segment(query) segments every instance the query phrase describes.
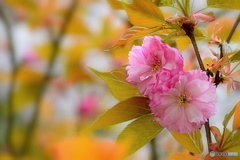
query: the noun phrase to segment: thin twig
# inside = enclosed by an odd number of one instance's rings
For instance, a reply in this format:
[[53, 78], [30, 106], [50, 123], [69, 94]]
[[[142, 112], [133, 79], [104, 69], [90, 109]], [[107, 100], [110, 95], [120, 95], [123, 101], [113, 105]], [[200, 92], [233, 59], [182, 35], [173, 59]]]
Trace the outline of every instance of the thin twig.
[[73, 0], [73, 1], [65, 16], [65, 20], [61, 29], [60, 30], [59, 35], [53, 40], [53, 44], [52, 53], [50, 56], [50, 59], [48, 64], [46, 73], [39, 88], [39, 91], [36, 96], [36, 100], [34, 104], [35, 108], [33, 115], [28, 127], [27, 127], [23, 142], [21, 146], [19, 152], [18, 150], [18, 155], [20, 155], [25, 154], [29, 147], [31, 140], [32, 136], [33, 136], [36, 125], [38, 120], [40, 109], [41, 104], [44, 93], [48, 83], [51, 77], [51, 71], [54, 65], [56, 58], [57, 57], [59, 52], [62, 39], [64, 35], [67, 30], [74, 13], [78, 5], [78, 0]]
[[[215, 79], [214, 82], [217, 87], [223, 80], [222, 75], [221, 77], [220, 72], [218, 69], [215, 75]], [[223, 51], [223, 45], [221, 44], [219, 45], [220, 51], [220, 60], [222, 58], [224, 54]]]
[[211, 150], [209, 146], [210, 143], [212, 143], [211, 135], [210, 128], [209, 119], [206, 120], [208, 121], [204, 124], [206, 133], [207, 140], [208, 146], [208, 151], [211, 152]]
[[198, 47], [196, 43], [196, 42], [194, 34], [194, 28], [186, 28], [188, 31], [185, 30], [187, 35], [190, 39], [193, 45], [194, 50], [198, 61], [199, 65], [201, 69], [201, 70], [205, 71], [205, 68], [202, 61]]
[[[229, 43], [238, 25], [240, 21], [240, 13], [232, 28], [227, 38], [226, 42]], [[214, 82], [216, 86], [221, 83], [223, 79], [222, 78], [220, 75], [220, 73], [221, 72], [217, 71], [215, 76], [215, 80]], [[219, 45], [220, 51], [220, 59], [224, 56], [223, 47], [223, 45], [221, 44]]]
[[155, 138], [150, 141], [151, 149], [151, 160], [158, 160], [158, 158], [156, 148], [156, 138]]
[[14, 109], [13, 99], [13, 95], [15, 87], [15, 80], [17, 75], [17, 71], [18, 69], [15, 57], [15, 50], [13, 40], [12, 29], [10, 21], [7, 16], [7, 13], [5, 12], [7, 5], [6, 7], [2, 1], [0, 3], [0, 18], [2, 19], [6, 32], [8, 41], [9, 53], [10, 63], [12, 67], [11, 75], [9, 85], [9, 89], [8, 91], [6, 103], [7, 103], [7, 111], [6, 138], [6, 144], [9, 151], [9, 152], [14, 154], [14, 149], [12, 144], [10, 138], [12, 134], [14, 119], [13, 115]]
[[226, 42], [229, 43], [238, 25], [240, 21], [240, 13], [239, 15], [233, 26], [233, 27], [230, 32], [228, 37], [227, 38]]

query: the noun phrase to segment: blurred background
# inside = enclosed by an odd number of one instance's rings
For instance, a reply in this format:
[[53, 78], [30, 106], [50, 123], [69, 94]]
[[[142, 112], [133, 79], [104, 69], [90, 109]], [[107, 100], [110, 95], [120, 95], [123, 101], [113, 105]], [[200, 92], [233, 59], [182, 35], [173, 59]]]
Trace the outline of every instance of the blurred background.
[[[82, 133], [98, 116], [118, 102], [111, 95], [103, 81], [92, 73], [87, 67], [91, 67], [101, 71], [106, 72], [128, 63], [128, 53], [131, 48], [132, 44], [127, 46], [109, 51], [105, 51], [116, 44], [124, 31], [131, 26], [125, 12], [121, 10], [113, 10], [107, 0], [0, 0], [0, 7], [0, 160], [83, 160], [117, 160], [124, 153], [124, 147], [115, 143], [116, 138], [126, 124], [99, 130], [89, 133]], [[166, 159], [169, 154], [185, 150], [165, 131], [156, 138], [155, 144], [149, 144], [127, 159], [130, 160], [147, 160], [153, 158], [151, 147], [155, 145], [159, 159]], [[231, 96], [226, 96], [225, 86], [221, 85], [218, 90], [218, 100], [223, 109], [219, 110], [220, 116], [212, 120], [221, 127], [219, 119], [240, 99], [236, 96], [239, 90], [232, 92]], [[222, 40], [226, 38], [234, 22], [238, 15], [238, 11], [216, 10], [220, 26], [224, 26], [225, 31], [221, 33]], [[185, 69], [197, 68], [192, 48], [188, 47], [183, 52], [185, 58]], [[235, 50], [239, 45], [239, 27], [233, 38]], [[215, 23], [203, 25], [210, 34]], [[163, 7], [164, 15], [168, 16], [176, 14]], [[199, 43], [204, 53], [204, 47], [207, 43]], [[177, 46], [176, 42], [171, 40], [170, 45]], [[141, 44], [141, 39], [134, 42], [134, 44]], [[228, 106], [223, 105], [228, 100]], [[198, 6], [204, 6], [205, 2]]]

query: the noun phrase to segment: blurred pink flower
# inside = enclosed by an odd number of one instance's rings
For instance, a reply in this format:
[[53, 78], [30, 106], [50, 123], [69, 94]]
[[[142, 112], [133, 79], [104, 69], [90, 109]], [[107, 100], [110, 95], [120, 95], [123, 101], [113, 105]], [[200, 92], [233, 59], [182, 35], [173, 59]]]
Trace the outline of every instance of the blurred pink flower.
[[90, 118], [96, 115], [98, 112], [97, 105], [98, 107], [98, 98], [96, 94], [88, 94], [84, 96], [81, 100], [79, 104], [79, 111], [80, 115], [86, 117], [86, 118]]
[[128, 76], [126, 80], [130, 83], [137, 86], [141, 94], [148, 96], [152, 91], [157, 84], [162, 83], [170, 79], [176, 74], [183, 69], [183, 60], [182, 56], [177, 49], [173, 48], [166, 44], [162, 42], [160, 37], [156, 36], [145, 36], [142, 46], [133, 46], [133, 47], [129, 54], [129, 64], [126, 68]]
[[39, 61], [40, 60], [42, 59], [38, 56], [40, 55], [35, 54], [34, 51], [29, 51], [25, 53], [23, 57], [22, 62], [25, 64], [33, 64]]
[[159, 92], [155, 93], [151, 99], [150, 106], [151, 110], [154, 114], [155, 119], [160, 125], [165, 127], [169, 130], [174, 132], [189, 133], [199, 128], [206, 122], [208, 117], [209, 118], [216, 113], [216, 88], [214, 84], [209, 82], [206, 73], [200, 70], [192, 70], [190, 71], [181, 71], [179, 74], [172, 78], [171, 82], [169, 84], [170, 87], [168, 91], [164, 92]]

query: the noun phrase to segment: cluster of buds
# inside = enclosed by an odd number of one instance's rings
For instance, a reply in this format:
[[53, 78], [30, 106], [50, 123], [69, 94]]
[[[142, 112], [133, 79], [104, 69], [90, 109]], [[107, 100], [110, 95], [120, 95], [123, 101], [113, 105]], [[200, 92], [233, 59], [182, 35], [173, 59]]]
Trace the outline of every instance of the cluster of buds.
[[195, 13], [189, 16], [183, 16], [179, 15], [170, 17], [168, 17], [165, 21], [169, 23], [173, 23], [174, 22], [181, 26], [182, 26], [182, 28], [186, 33], [186, 29], [195, 27], [196, 26], [200, 23], [198, 22], [211, 22], [215, 20], [215, 17], [213, 13], [211, 12], [207, 13]]

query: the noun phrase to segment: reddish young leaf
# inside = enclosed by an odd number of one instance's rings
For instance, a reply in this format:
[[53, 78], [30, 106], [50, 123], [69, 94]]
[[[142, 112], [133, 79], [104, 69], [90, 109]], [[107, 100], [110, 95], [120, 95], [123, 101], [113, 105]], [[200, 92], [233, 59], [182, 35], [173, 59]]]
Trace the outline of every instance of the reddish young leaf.
[[130, 28], [124, 32], [122, 36], [114, 47], [110, 48], [112, 49], [128, 44], [133, 41], [144, 36], [148, 35], [157, 31], [161, 29], [161, 27], [148, 28], [136, 26], [134, 26]]

